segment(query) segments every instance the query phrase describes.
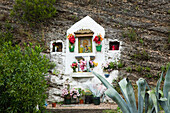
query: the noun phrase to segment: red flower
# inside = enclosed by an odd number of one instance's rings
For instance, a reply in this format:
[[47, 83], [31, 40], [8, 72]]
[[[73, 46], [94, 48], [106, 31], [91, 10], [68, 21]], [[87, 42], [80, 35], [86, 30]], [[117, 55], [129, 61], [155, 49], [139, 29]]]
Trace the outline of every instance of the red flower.
[[94, 42], [95, 40], [96, 44], [99, 39], [96, 35], [95, 38], [93, 40]]
[[74, 44], [75, 42], [75, 38], [74, 37], [69, 39], [70, 43]]
[[95, 42], [98, 44], [101, 44], [101, 42], [99, 41]]

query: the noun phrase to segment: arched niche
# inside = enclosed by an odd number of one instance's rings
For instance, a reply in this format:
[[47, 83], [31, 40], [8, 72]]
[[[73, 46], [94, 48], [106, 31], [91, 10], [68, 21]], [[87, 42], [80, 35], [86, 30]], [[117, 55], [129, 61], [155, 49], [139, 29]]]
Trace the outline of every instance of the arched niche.
[[52, 53], [57, 52], [63, 52], [63, 42], [59, 40], [55, 41], [52, 41], [51, 44], [52, 45], [51, 48], [51, 52], [54, 52]]
[[115, 51], [113, 50], [119, 50], [120, 44], [120, 42], [116, 41], [110, 41], [109, 44], [109, 50]]

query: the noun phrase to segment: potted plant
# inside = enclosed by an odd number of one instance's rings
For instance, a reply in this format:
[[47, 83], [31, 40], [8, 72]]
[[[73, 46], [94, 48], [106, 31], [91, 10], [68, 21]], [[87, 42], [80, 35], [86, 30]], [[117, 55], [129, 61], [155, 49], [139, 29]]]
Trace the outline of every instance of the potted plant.
[[103, 39], [101, 35], [102, 34], [95, 36], [96, 37], [92, 40], [96, 42], [97, 46], [96, 45], [96, 50], [97, 52], [101, 52], [102, 45], [101, 44], [101, 43]]
[[74, 52], [74, 48], [75, 38], [73, 34], [69, 34], [67, 37], [69, 41], [69, 50], [70, 52]]
[[61, 96], [64, 97], [64, 104], [71, 104], [71, 96], [69, 90], [66, 88], [65, 87], [62, 91], [62, 92]]
[[73, 70], [73, 72], [76, 72], [76, 69], [78, 66], [77, 62], [73, 62], [72, 65], [70, 65]]
[[111, 72], [116, 68], [116, 64], [113, 62], [107, 62], [104, 64], [102, 64], [103, 71], [106, 73], [104, 75], [107, 79], [110, 75], [110, 71]]
[[98, 66], [98, 63], [96, 63], [92, 60], [89, 61], [89, 65], [91, 69], [92, 71], [93, 69], [93, 68]]
[[56, 107], [56, 102], [54, 100], [52, 103], [52, 107]]
[[100, 98], [103, 94], [106, 89], [101, 85], [95, 84], [97, 85], [89, 85], [89, 88], [93, 95], [93, 101], [94, 105], [100, 105]]
[[86, 66], [87, 62], [82, 59], [81, 59], [79, 64], [80, 66], [80, 68], [83, 72], [86, 71]]
[[74, 88], [70, 90], [71, 99], [71, 103], [76, 104], [78, 103], [79, 99], [78, 99], [80, 96], [79, 91], [76, 89]]
[[93, 97], [92, 92], [88, 89], [86, 89], [85, 94], [85, 104], [89, 104], [93, 103]]
[[78, 89], [79, 91], [80, 96], [79, 101], [80, 104], [83, 104], [85, 99], [85, 91], [80, 88]]

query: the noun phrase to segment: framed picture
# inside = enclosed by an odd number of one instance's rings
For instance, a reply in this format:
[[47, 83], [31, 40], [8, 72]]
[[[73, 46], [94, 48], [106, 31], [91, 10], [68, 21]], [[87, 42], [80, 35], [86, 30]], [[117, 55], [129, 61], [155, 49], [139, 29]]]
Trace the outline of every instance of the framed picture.
[[80, 37], [82, 38], [78, 38], [78, 52], [81, 53], [92, 53], [92, 37]]

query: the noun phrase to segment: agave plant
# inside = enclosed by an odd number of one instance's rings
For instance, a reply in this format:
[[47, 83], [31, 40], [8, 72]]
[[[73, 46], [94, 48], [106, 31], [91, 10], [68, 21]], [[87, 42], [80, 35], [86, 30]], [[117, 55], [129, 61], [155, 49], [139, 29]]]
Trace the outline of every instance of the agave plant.
[[[164, 109], [165, 113], [170, 113], [170, 73], [170, 66], [166, 74], [164, 83], [163, 92], [162, 92], [159, 90], [163, 75], [163, 71], [160, 78], [157, 83], [156, 90], [156, 91], [150, 89], [150, 88], [145, 79], [141, 78], [137, 81], [138, 89], [138, 108], [137, 108], [135, 96], [133, 88], [131, 83], [128, 78], [126, 78], [122, 79], [119, 83], [120, 88], [125, 99], [125, 101], [120, 95], [107, 80], [100, 75], [94, 72], [93, 73], [105, 86], [107, 89], [105, 92], [105, 94], [111, 98], [112, 100], [116, 102], [122, 111], [124, 113], [154, 113], [154, 112], [158, 113], [160, 110], [159, 105]], [[161, 95], [162, 93], [162, 97]]]

